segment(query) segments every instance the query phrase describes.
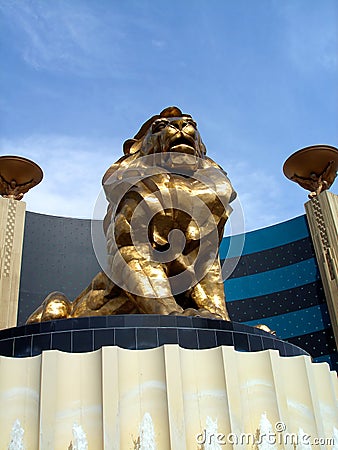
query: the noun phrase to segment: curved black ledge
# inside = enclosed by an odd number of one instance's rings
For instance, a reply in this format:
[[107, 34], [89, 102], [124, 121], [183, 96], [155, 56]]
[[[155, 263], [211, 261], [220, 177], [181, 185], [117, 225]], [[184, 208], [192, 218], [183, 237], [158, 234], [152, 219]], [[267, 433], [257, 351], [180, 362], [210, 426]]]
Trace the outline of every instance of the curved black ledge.
[[309, 355], [300, 348], [259, 329], [239, 323], [198, 317], [152, 315], [119, 315], [117, 316], [97, 316], [51, 321], [0, 330], [0, 355], [12, 357], [28, 357], [38, 355], [43, 351], [55, 349], [67, 352], [88, 352], [96, 350], [104, 346], [118, 346], [123, 348], [136, 350], [153, 348], [168, 344], [177, 344], [183, 348], [194, 349], [205, 349], [217, 347], [222, 345], [233, 346], [237, 351], [252, 352], [270, 349], [277, 349], [281, 356]]

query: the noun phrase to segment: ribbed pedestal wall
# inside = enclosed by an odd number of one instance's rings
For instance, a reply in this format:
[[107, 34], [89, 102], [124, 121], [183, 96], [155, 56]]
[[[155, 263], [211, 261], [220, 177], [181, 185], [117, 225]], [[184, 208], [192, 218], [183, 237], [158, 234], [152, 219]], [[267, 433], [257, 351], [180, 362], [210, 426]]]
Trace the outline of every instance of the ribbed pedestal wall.
[[[94, 352], [77, 354], [50, 350], [34, 357], [24, 358], [0, 357], [0, 449], [8, 449], [14, 424], [18, 420], [24, 432], [23, 441], [25, 450], [67, 450], [73, 438], [74, 426], [83, 431], [90, 450], [137, 449], [180, 450], [254, 448], [250, 445], [223, 444], [218, 447], [202, 447], [197, 441], [202, 442], [204, 430], [213, 429], [227, 437], [247, 433], [255, 435], [264, 412], [272, 426], [281, 422], [286, 425], [284, 433], [298, 433], [300, 428], [314, 439], [332, 439], [335, 427], [338, 423], [337, 401], [338, 391], [336, 373], [330, 372], [326, 363], [313, 364], [309, 356], [281, 357], [276, 350], [248, 353], [235, 351], [231, 346], [202, 350], [188, 350], [173, 344], [147, 350], [129, 350], [116, 347], [105, 347]], [[294, 446], [281, 444], [275, 448], [294, 450]], [[280, 442], [282, 435], [273, 428]], [[311, 448], [333, 448], [331, 445]]]
[[[156, 450], [190, 450], [257, 449], [254, 444], [258, 429], [271, 426], [278, 443], [277, 447], [262, 447], [258, 448], [301, 450], [308, 447], [294, 447], [293, 442], [287, 435], [297, 436], [301, 428], [314, 442], [316, 438], [332, 440], [321, 448], [332, 448], [332, 441], [338, 422], [337, 400], [338, 396], [337, 378], [326, 363], [314, 364], [304, 350], [261, 330], [238, 323], [195, 317], [144, 315], [127, 315], [60, 320], [0, 330], [0, 386], [0, 449], [51, 450]], [[221, 440], [210, 445], [205, 441], [211, 434], [220, 436]]]

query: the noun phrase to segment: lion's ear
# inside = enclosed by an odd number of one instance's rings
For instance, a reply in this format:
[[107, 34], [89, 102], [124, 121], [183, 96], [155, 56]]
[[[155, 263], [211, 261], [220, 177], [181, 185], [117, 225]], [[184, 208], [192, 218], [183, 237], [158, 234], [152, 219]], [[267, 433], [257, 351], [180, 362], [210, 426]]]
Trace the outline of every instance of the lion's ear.
[[[160, 117], [182, 117], [183, 115], [183, 113], [182, 112], [178, 107], [174, 106], [171, 106], [166, 108], [160, 113]], [[186, 116], [192, 117], [191, 116], [187, 114], [184, 114]]]
[[135, 153], [139, 150], [138, 145], [133, 145], [139, 142], [135, 139], [129, 139], [125, 141], [123, 145], [123, 150], [125, 155], [129, 155]]

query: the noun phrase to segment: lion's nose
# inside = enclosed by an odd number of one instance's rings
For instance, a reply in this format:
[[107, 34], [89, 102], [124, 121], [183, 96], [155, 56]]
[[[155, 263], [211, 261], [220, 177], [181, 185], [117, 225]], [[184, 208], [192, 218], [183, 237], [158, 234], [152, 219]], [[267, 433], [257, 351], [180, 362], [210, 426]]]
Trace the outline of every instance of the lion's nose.
[[181, 131], [188, 123], [186, 120], [182, 119], [178, 119], [171, 122], [172, 127], [173, 126], [179, 130]]

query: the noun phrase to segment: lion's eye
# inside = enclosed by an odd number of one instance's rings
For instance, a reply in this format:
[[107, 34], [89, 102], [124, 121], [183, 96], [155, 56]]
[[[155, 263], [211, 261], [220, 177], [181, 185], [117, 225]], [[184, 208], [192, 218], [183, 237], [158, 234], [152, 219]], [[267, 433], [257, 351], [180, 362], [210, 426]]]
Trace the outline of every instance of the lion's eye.
[[169, 121], [165, 119], [161, 119], [159, 120], [154, 122], [152, 126], [152, 132], [156, 133], [157, 132], [165, 128], [169, 123]]
[[192, 119], [188, 119], [187, 122], [187, 124], [193, 126], [196, 130], [197, 128], [197, 123]]

